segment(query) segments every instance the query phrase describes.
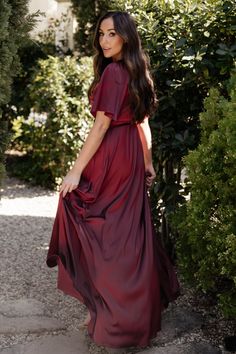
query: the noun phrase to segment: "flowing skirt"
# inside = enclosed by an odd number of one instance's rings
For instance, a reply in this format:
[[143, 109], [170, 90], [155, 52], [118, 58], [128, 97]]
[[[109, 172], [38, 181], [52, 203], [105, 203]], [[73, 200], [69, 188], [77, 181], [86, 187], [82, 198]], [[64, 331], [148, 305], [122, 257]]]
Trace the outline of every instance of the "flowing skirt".
[[145, 172], [142, 147], [136, 125], [128, 125], [110, 127], [100, 147], [85, 169], [77, 189], [67, 194], [65, 198], [60, 197], [47, 258], [47, 263], [50, 268], [58, 265], [58, 288], [67, 294], [76, 297], [87, 306], [91, 315], [91, 320], [88, 326], [88, 333], [96, 344], [111, 347], [146, 346], [161, 328], [161, 311], [178, 296], [179, 286], [174, 269], [169, 259], [154, 232], [145, 182]]

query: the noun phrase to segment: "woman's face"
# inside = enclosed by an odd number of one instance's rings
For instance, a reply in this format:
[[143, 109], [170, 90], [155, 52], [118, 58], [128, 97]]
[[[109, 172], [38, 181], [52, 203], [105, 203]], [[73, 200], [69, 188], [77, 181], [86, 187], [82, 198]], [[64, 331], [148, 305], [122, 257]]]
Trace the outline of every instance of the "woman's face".
[[103, 55], [107, 58], [112, 58], [114, 62], [115, 61], [120, 60], [122, 57], [122, 50], [124, 41], [116, 32], [114, 28], [114, 23], [112, 18], [107, 18], [102, 21], [99, 30], [99, 43], [103, 51]]

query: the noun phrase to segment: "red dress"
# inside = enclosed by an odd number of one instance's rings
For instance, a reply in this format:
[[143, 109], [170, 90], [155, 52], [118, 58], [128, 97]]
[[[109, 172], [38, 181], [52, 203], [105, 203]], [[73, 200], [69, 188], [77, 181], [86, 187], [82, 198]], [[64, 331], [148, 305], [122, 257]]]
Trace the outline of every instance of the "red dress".
[[121, 62], [108, 64], [94, 93], [91, 112], [95, 117], [97, 111], [104, 111], [111, 119], [111, 124], [99, 148], [83, 172], [78, 188], [67, 194], [65, 198], [60, 197], [47, 258], [48, 267], [58, 266], [58, 288], [70, 295], [76, 297], [88, 307], [92, 317], [88, 327], [88, 333], [96, 344], [112, 347], [146, 346], [161, 328], [161, 310], [178, 296], [179, 285], [172, 265], [154, 233], [145, 182], [145, 171], [142, 147], [136, 124], [131, 124], [132, 114], [129, 105], [128, 83], [129, 75]]

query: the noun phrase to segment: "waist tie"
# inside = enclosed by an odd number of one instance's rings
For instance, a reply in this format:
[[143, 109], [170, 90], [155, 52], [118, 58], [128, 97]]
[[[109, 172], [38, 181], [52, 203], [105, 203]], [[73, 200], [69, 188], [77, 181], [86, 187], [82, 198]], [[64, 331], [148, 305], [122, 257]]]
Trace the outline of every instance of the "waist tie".
[[125, 122], [123, 123], [111, 125], [109, 126], [112, 128], [116, 127], [129, 126], [133, 126], [137, 125], [131, 122]]

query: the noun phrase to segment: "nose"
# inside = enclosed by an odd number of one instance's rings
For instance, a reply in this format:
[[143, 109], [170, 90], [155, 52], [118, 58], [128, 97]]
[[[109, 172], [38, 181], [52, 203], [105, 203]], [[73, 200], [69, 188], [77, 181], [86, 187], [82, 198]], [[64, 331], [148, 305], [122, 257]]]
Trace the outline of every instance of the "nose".
[[107, 44], [109, 41], [109, 36], [105, 34], [100, 38], [100, 43], [103, 44]]

